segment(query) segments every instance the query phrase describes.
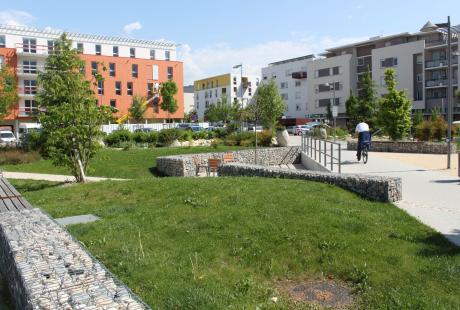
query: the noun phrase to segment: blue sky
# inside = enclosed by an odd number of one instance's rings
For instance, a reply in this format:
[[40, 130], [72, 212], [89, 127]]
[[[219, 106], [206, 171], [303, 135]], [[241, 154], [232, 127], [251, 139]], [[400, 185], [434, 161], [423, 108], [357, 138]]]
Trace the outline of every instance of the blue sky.
[[229, 2], [204, 0], [186, 1], [153, 1], [139, 0], [118, 2], [101, 0], [59, 1], [42, 0], [38, 1], [15, 0], [0, 2], [0, 23], [15, 23], [43, 28], [50, 27], [57, 29], [87, 33], [123, 36], [146, 39], [165, 39], [181, 44], [180, 59], [184, 61], [186, 83], [209, 75], [229, 72], [233, 64], [243, 62], [245, 70], [248, 74], [257, 74], [262, 66], [274, 61], [323, 51], [325, 48], [367, 38], [371, 36], [393, 34], [407, 31], [415, 32], [428, 20], [435, 22], [443, 22], [450, 13], [454, 24], [460, 24], [460, 6], [458, 0], [431, 1], [426, 0], [416, 1], [362, 1], [358, 0], [317, 2], [302, 0], [264, 1], [260, 0], [248, 1], [234, 0]]

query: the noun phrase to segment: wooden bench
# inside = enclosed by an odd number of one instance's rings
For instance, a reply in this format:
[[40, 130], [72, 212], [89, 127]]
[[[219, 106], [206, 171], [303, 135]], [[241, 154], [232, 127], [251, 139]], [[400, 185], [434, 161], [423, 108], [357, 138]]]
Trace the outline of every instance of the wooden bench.
[[25, 209], [34, 209], [30, 204], [7, 180], [0, 176], [0, 213], [4, 212], [13, 211], [21, 211]]

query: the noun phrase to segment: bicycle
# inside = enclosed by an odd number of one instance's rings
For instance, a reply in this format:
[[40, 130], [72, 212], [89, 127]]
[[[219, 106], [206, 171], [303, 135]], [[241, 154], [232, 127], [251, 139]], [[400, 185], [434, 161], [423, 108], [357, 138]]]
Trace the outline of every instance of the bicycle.
[[372, 138], [372, 136], [380, 132], [382, 130], [380, 129], [370, 134], [369, 139], [361, 142], [362, 144], [361, 157], [363, 161], [363, 164], [367, 164], [368, 160], [368, 154], [370, 150]]

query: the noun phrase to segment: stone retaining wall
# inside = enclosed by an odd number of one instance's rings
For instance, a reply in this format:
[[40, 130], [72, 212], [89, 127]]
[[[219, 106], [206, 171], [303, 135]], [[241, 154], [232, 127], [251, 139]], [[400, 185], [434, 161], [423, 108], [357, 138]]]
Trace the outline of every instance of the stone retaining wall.
[[[448, 147], [447, 143], [424, 142], [412, 141], [395, 142], [391, 141], [372, 141], [371, 151], [376, 152], [384, 152], [407, 153], [436, 154], [448, 154]], [[357, 141], [347, 141], [347, 150], [357, 150]], [[456, 144], [454, 142], [452, 145], [452, 153], [455, 153], [457, 150]]]
[[237, 176], [260, 177], [275, 178], [298, 179], [316, 181], [324, 183], [333, 184], [356, 193], [363, 197], [373, 200], [387, 202], [394, 202], [402, 199], [402, 183], [400, 178], [395, 178], [375, 176], [370, 176], [351, 174], [341, 174], [322, 172], [316, 172], [301, 170], [293, 170], [265, 167], [248, 164], [231, 163], [223, 165], [219, 170], [219, 176]]
[[38, 209], [0, 213], [0, 270], [7, 280], [11, 295], [17, 309], [23, 310], [42, 309], [150, 309], [119, 281], [99, 262], [87, 253], [85, 249], [64, 229]]
[[[188, 177], [195, 176], [195, 165], [193, 161], [193, 154], [189, 155], [182, 155], [162, 157], [157, 157], [157, 168], [159, 172], [167, 176]], [[291, 164], [300, 162], [300, 147], [279, 147], [275, 148], [261, 148], [257, 150], [258, 160], [258, 164], [265, 166], [271, 166]], [[235, 162], [242, 163], [254, 163], [254, 149], [249, 149], [248, 150], [195, 154], [201, 158], [202, 162], [207, 162], [208, 158], [222, 158], [223, 154], [228, 153], [232, 153], [234, 157]]]

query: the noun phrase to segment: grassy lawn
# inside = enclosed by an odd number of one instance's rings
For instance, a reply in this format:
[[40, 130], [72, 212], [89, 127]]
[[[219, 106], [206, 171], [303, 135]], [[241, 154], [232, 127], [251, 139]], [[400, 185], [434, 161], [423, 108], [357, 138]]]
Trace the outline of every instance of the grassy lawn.
[[[356, 293], [356, 308], [371, 309], [458, 309], [460, 305], [460, 251], [440, 235], [417, 221], [391, 204], [370, 202], [344, 190], [325, 184], [294, 180], [250, 178], [223, 178], [195, 179], [161, 178], [123, 182], [106, 182], [66, 187], [47, 182], [15, 181], [11, 182], [37, 207], [42, 208], [55, 217], [93, 213], [103, 218], [100, 222], [73, 226], [68, 230], [82, 242], [123, 281], [155, 309], [299, 309], [280, 288], [287, 283], [297, 283], [312, 280], [331, 279], [347, 283]], [[280, 298], [276, 304], [268, 300], [272, 297]]]
[[[242, 147], [235, 147], [219, 146], [217, 149], [212, 147], [169, 148], [141, 149], [133, 149], [125, 151], [110, 149], [104, 149], [99, 151], [93, 160], [90, 165], [89, 176], [136, 179], [137, 178], [148, 178], [156, 175], [156, 157], [163, 156], [183, 154], [204, 153], [217, 151], [222, 152], [228, 150], [240, 149]], [[0, 170], [15, 172], [26, 172], [56, 174], [70, 174], [64, 167], [55, 167], [50, 160], [39, 160], [31, 163], [18, 165], [8, 165], [0, 166]]]

